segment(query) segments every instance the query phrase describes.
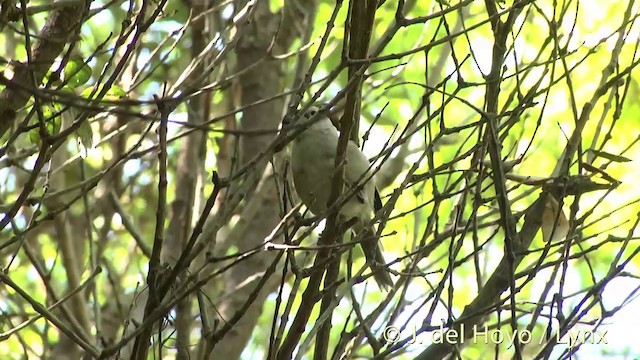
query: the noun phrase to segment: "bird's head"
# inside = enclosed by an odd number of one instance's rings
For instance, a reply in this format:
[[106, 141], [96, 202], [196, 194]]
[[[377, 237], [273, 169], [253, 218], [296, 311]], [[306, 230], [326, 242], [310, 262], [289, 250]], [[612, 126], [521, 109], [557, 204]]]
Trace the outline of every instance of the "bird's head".
[[333, 123], [334, 127], [339, 128], [339, 116], [336, 112], [336, 109], [332, 108], [329, 103], [322, 102], [318, 102], [313, 104], [303, 111], [299, 111], [293, 118], [291, 124], [300, 124], [304, 123], [308, 121], [315, 122], [319, 121], [318, 117], [325, 117], [329, 119]]
[[329, 112], [329, 105], [326, 103], [319, 102], [321, 103], [315, 103], [310, 106], [305, 110], [301, 111], [297, 114], [298, 122], [305, 122], [313, 119], [319, 114], [318, 116], [327, 115]]

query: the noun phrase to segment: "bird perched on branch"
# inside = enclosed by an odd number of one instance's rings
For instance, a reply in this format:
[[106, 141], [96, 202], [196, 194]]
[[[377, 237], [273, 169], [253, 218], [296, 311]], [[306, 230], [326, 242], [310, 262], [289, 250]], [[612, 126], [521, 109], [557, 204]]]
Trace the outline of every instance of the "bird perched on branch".
[[[327, 205], [332, 189], [332, 175], [335, 170], [335, 163], [339, 134], [329, 118], [328, 109], [313, 106], [298, 117], [297, 123], [306, 129], [293, 140], [291, 166], [296, 191], [305, 206], [316, 215], [326, 215]], [[374, 210], [382, 207], [368, 159], [353, 141], [349, 141], [345, 154], [344, 177], [344, 192], [349, 197], [339, 210], [341, 222], [351, 224], [355, 235], [362, 240], [361, 245], [368, 264], [374, 273], [374, 278], [381, 287], [393, 286], [390, 275], [384, 268], [385, 261], [374, 231], [370, 224]], [[311, 119], [320, 111], [319, 119]]]

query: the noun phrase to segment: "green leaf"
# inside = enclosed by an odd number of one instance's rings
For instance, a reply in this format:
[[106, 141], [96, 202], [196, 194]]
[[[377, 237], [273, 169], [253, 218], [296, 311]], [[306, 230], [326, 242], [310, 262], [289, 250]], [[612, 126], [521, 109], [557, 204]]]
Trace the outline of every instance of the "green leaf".
[[[121, 88], [113, 84], [110, 89], [106, 93], [103, 99], [106, 100], [117, 100], [128, 97], [127, 96], [126, 92]], [[82, 97], [89, 98], [94, 90], [93, 88], [86, 88], [81, 94]], [[99, 94], [101, 92], [104, 85], [100, 84], [97, 91], [95, 91], [95, 94]]]
[[86, 158], [88, 149], [92, 149], [93, 145], [92, 139], [93, 135], [92, 129], [89, 121], [83, 121], [80, 125], [76, 132], [78, 138], [78, 142], [81, 153], [82, 158]]
[[127, 95], [125, 91], [121, 88], [115, 85], [112, 85], [112, 86], [106, 94], [105, 97], [109, 97], [109, 99], [114, 100], [125, 98], [127, 97]]
[[[62, 108], [56, 104], [51, 105], [43, 105], [42, 112], [45, 124], [45, 129], [49, 137], [56, 134], [60, 131], [61, 127], [61, 112]], [[29, 138], [32, 144], [38, 145], [41, 142], [40, 129], [39, 125], [29, 131]]]
[[594, 153], [596, 156], [600, 157], [616, 162], [631, 162], [632, 160], [623, 156], [619, 155], [612, 154], [607, 152], [591, 149], [590, 151]]
[[65, 67], [64, 72], [64, 76], [68, 84], [72, 87], [77, 87], [83, 85], [87, 83], [91, 77], [92, 73], [92, 69], [84, 62], [82, 58], [70, 60]]

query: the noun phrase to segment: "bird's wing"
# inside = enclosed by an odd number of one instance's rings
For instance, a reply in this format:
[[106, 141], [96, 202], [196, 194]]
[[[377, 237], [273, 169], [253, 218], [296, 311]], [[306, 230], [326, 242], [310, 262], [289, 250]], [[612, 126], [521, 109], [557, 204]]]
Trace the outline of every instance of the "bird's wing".
[[349, 142], [347, 149], [347, 157], [349, 160], [345, 167], [345, 181], [351, 189], [357, 188], [360, 184], [365, 184], [360, 191], [356, 194], [355, 198], [373, 211], [374, 207], [375, 187], [375, 179], [371, 177], [370, 169], [370, 164], [367, 158], [360, 150], [355, 143]]

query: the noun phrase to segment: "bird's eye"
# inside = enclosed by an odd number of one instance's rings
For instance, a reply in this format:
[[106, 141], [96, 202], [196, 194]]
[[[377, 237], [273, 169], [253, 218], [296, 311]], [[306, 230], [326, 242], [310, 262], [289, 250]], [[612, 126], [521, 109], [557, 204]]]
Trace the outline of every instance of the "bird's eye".
[[308, 113], [308, 117], [310, 117], [314, 116], [317, 112], [317, 110], [315, 109], [310, 109]]

